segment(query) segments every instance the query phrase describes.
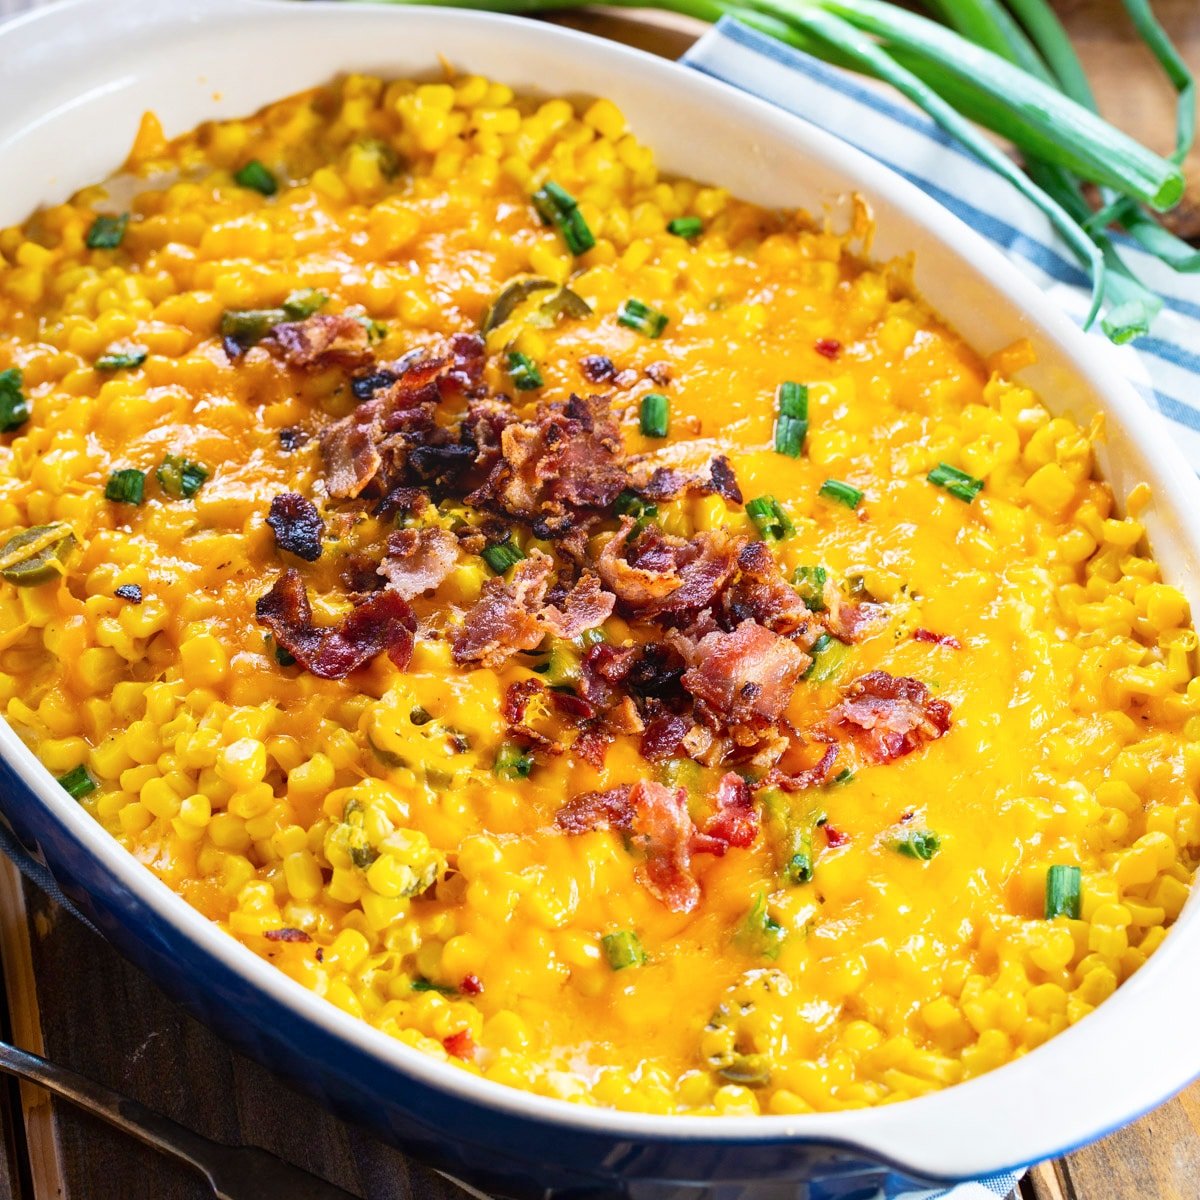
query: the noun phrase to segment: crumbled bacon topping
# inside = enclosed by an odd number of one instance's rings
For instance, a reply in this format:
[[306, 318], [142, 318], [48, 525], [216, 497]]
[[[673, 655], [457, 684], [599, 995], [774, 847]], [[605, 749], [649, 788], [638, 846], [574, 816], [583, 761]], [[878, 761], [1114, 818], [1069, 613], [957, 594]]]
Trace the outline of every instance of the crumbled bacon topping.
[[912, 640], [940, 645], [957, 650], [962, 648], [961, 644], [958, 639], [951, 635], [939, 634], [926, 628], [918, 628], [912, 631]]
[[290, 927], [266, 930], [263, 934], [264, 938], [271, 941], [290, 943], [308, 943], [312, 940], [310, 935], [302, 929]]
[[325, 525], [315, 505], [308, 499], [295, 492], [285, 492], [272, 499], [266, 522], [273, 532], [276, 546], [309, 562], [317, 561], [322, 554]]
[[728, 848], [748, 848], [757, 837], [759, 826], [759, 813], [748, 785], [741, 776], [729, 771], [720, 779], [716, 799], [716, 810], [693, 840], [693, 850], [723, 856]]
[[369, 349], [369, 333], [363, 322], [346, 314], [322, 314], [318, 313], [297, 322], [286, 322], [274, 326], [264, 340], [264, 344], [273, 349], [288, 366], [303, 368], [321, 368], [338, 363], [357, 364], [365, 358]]
[[947, 702], [932, 697], [924, 683], [909, 677], [896, 677], [878, 669], [854, 681], [847, 690], [844, 698], [831, 714], [832, 725], [848, 728], [865, 753], [877, 762], [888, 762], [911, 752], [927, 742], [941, 738], [951, 726], [951, 708]]
[[739, 578], [723, 595], [723, 604], [726, 612], [734, 623], [749, 619], [776, 633], [793, 634], [813, 624], [810, 613], [795, 589], [785, 582], [774, 556], [765, 543], [757, 541], [745, 544], [738, 556]]
[[385, 651], [400, 670], [406, 669], [412, 653], [416, 620], [406, 601], [393, 591], [377, 592], [354, 608], [337, 626], [318, 627], [313, 624], [312, 611], [303, 580], [298, 571], [290, 568], [280, 575], [271, 589], [256, 602], [256, 615], [259, 622], [267, 626], [279, 646], [292, 655], [300, 666], [321, 678], [340, 679]]
[[599, 578], [591, 572], [585, 572], [571, 588], [556, 595], [552, 593], [550, 600], [538, 615], [547, 632], [563, 639], [572, 640], [589, 630], [599, 627], [611, 614], [617, 600], [613, 594], [602, 589]]
[[611, 358], [601, 355], [589, 355], [582, 358], [579, 365], [582, 373], [589, 382], [597, 384], [611, 380], [616, 375], [616, 368]]
[[580, 834], [597, 830], [614, 829], [627, 831], [633, 827], [633, 808], [631, 800], [631, 789], [627, 784], [604, 791], [591, 791], [575, 796], [560, 808], [556, 816], [556, 825], [568, 834]]
[[764, 786], [778, 787], [787, 792], [795, 792], [825, 785], [840, 754], [839, 745], [831, 741], [826, 746], [819, 761], [814, 765], [800, 771], [788, 773], [778, 768], [773, 768], [764, 779]]
[[378, 573], [386, 580], [389, 587], [407, 601], [437, 588], [456, 566], [459, 554], [458, 540], [448, 531], [434, 527], [417, 529], [402, 529], [388, 535], [387, 554], [379, 566]]
[[700, 896], [699, 886], [691, 872], [692, 843], [696, 832], [688, 811], [686, 789], [673, 789], [655, 782], [640, 780], [630, 790], [629, 804], [633, 811], [631, 828], [633, 844], [646, 855], [635, 870], [635, 877], [672, 912], [688, 912], [695, 908]]

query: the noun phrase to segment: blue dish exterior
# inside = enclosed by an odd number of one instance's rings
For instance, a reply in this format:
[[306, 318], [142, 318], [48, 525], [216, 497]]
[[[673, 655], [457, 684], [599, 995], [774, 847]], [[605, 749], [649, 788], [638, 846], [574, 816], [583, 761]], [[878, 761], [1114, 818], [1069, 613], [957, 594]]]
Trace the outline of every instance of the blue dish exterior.
[[709, 1195], [735, 1200], [872, 1200], [921, 1184], [860, 1151], [828, 1141], [786, 1139], [712, 1143], [690, 1137], [629, 1140], [587, 1130], [548, 1127], [543, 1120], [501, 1112], [428, 1086], [319, 1026], [275, 998], [256, 992], [224, 961], [191, 942], [162, 915], [123, 888], [49, 811], [6, 761], [0, 758], [0, 809], [22, 842], [45, 860], [67, 896], [124, 955], [146, 973], [169, 996], [229, 1042], [335, 1112], [454, 1177], [510, 1200], [579, 1200], [626, 1196], [640, 1200], [682, 1200]]

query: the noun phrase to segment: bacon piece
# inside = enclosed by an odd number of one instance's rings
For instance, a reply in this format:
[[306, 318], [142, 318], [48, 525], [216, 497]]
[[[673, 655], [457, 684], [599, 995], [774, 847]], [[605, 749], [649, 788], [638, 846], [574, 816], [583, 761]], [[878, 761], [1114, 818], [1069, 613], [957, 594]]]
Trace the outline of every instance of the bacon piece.
[[699, 885], [691, 873], [692, 842], [696, 832], [688, 811], [686, 789], [672, 789], [656, 782], [639, 780], [630, 791], [629, 803], [633, 811], [631, 830], [633, 843], [644, 852], [645, 857], [635, 870], [635, 877], [672, 912], [688, 912], [695, 908], [700, 896]]
[[387, 582], [389, 587], [406, 601], [437, 588], [456, 566], [459, 551], [457, 538], [449, 531], [434, 527], [417, 529], [403, 529], [388, 535], [387, 554], [377, 571]]
[[638, 651], [633, 647], [615, 648], [607, 643], [597, 643], [585, 652], [581, 666], [582, 679], [581, 690], [583, 697], [595, 707], [602, 710], [616, 704], [620, 694], [620, 689], [633, 666]]
[[778, 787], [787, 792], [795, 792], [824, 785], [830, 775], [839, 755], [839, 746], [832, 742], [826, 746], [821, 758], [815, 766], [792, 774], [788, 774], [777, 768], [771, 770], [763, 781], [763, 786]]
[[845, 698], [831, 713], [833, 724], [851, 728], [853, 735], [866, 754], [878, 762], [888, 762], [907, 754], [929, 741], [939, 739], [949, 730], [951, 723], [951, 707], [946, 701], [933, 698], [925, 684], [910, 677], [897, 677], [877, 669], [855, 680], [846, 691]]
[[290, 568], [282, 573], [268, 592], [257, 600], [256, 619], [269, 628], [278, 645], [292, 655], [300, 666], [321, 678], [341, 679], [385, 650], [399, 670], [406, 669], [412, 653], [416, 620], [408, 603], [392, 591], [376, 593], [352, 610], [337, 626], [317, 627], [312, 624], [312, 611], [303, 580], [298, 571]]
[[477, 507], [487, 507], [531, 522], [539, 536], [559, 537], [570, 530], [581, 510], [609, 509], [629, 480], [620, 456], [622, 448], [619, 428], [605, 396], [572, 397], [565, 404], [557, 403], [545, 406], [529, 421], [509, 423], [500, 434], [500, 456], [483, 485], [467, 496], [467, 502]]
[[297, 322], [287, 322], [276, 325], [263, 340], [265, 344], [277, 348], [279, 356], [288, 366], [304, 368], [322, 368], [337, 362], [355, 364], [367, 357], [369, 346], [369, 333], [363, 323], [348, 314], [324, 314], [318, 313]]
[[750, 619], [776, 633], [791, 634], [811, 624], [811, 615], [795, 589], [785, 582], [771, 550], [762, 541], [753, 541], [744, 546], [738, 556], [739, 578], [722, 596], [724, 608], [734, 622]]
[[549, 603], [540, 611], [539, 620], [548, 632], [563, 639], [572, 640], [588, 630], [598, 627], [611, 615], [617, 599], [612, 593], [602, 590], [599, 578], [591, 572], [585, 572], [570, 590], [559, 599], [557, 604]]
[[595, 385], [612, 379], [616, 373], [616, 368], [611, 358], [601, 355], [589, 355], [582, 358], [579, 365], [582, 373], [587, 380]]
[[633, 483], [634, 489], [647, 500], [658, 502], [672, 499], [683, 493], [698, 495], [718, 494], [734, 504], [741, 504], [743, 497], [728, 458], [723, 455], [717, 455], [711, 460], [708, 477], [690, 473], [678, 467], [657, 466], [646, 476], [643, 472], [635, 476]]
[[667, 362], [653, 362], [645, 366], [644, 372], [656, 385], [665, 386], [671, 382], [671, 365]]
[[668, 713], [653, 718], [646, 726], [640, 742], [640, 752], [642, 757], [653, 763], [681, 756], [683, 752], [683, 740], [691, 728], [693, 722], [687, 718]]
[[478, 333], [460, 333], [452, 336], [449, 345], [449, 362], [446, 370], [439, 380], [439, 389], [443, 392], [456, 390], [470, 396], [481, 386], [483, 372], [486, 362], [486, 347], [484, 339]]
[[817, 353], [828, 359], [833, 360], [838, 358], [842, 349], [842, 344], [838, 340], [830, 338], [820, 338], [814, 343], [814, 348]]
[[796, 685], [811, 660], [798, 646], [750, 620], [744, 620], [732, 633], [714, 632], [687, 646], [689, 668], [682, 677], [683, 686], [728, 724], [758, 724], [777, 721], [789, 703]]
[[606, 544], [596, 563], [600, 577], [627, 610], [642, 616], [674, 615], [697, 611], [709, 605], [736, 571], [738, 552], [746, 541], [722, 530], [702, 531], [689, 540], [666, 535], [652, 526], [637, 535], [635, 522], [626, 516], [619, 532]]
[[288, 943], [309, 943], [312, 939], [308, 933], [298, 928], [286, 927], [284, 928], [265, 930], [263, 935], [267, 940]]
[[923, 628], [914, 629], [911, 636], [916, 641], [936, 644], [957, 650], [962, 648], [961, 644], [958, 639], [951, 635], [945, 635]]
[[377, 446], [378, 436], [376, 429], [380, 408], [377, 401], [372, 401], [328, 427], [320, 434], [320, 445], [324, 466], [326, 487], [331, 497], [349, 499], [358, 497], [374, 479], [384, 462]]
[[692, 852], [706, 852], [720, 857], [731, 847], [746, 848], [754, 842], [759, 830], [759, 813], [749, 787], [744, 779], [734, 772], [728, 772], [720, 779], [716, 799], [716, 811], [706, 822], [702, 831], [693, 839]]
[[286, 492], [272, 498], [266, 523], [272, 529], [277, 548], [296, 555], [306, 561], [313, 562], [320, 558], [323, 550], [322, 539], [325, 532], [325, 524], [314, 504], [306, 498], [295, 492]]
[[510, 726], [522, 726], [528, 706], [533, 697], [545, 691], [545, 687], [539, 680], [525, 679], [510, 684], [505, 692], [501, 710], [505, 722]]
[[555, 818], [557, 826], [568, 834], [579, 834], [600, 830], [615, 829], [628, 832], [632, 827], [634, 814], [631, 798], [631, 789], [629, 785], [623, 785], [604, 791], [593, 791], [576, 795], [559, 809]]
[[484, 584], [480, 598], [467, 613], [463, 623], [453, 633], [453, 657], [457, 663], [476, 662], [485, 667], [496, 667], [517, 651], [534, 649], [542, 640], [545, 630], [538, 617], [548, 586], [554, 562], [546, 554], [536, 551], [514, 566], [511, 583], [495, 576]]
[[399, 513], [418, 515], [428, 506], [429, 499], [426, 493], [418, 488], [402, 485], [398, 485], [390, 490], [378, 501], [373, 510], [374, 515], [383, 519], [389, 519]]
[[581, 758], [598, 771], [603, 768], [608, 748], [612, 741], [612, 736], [603, 729], [595, 725], [582, 729], [570, 748], [572, 753]]
[[882, 605], [869, 602], [855, 602], [847, 599], [831, 579], [826, 584], [823, 595], [826, 606], [824, 617], [826, 627], [833, 636], [850, 645], [859, 640], [875, 626], [885, 619], [886, 614]]
[[732, 468], [727, 458], [723, 455], [717, 455], [712, 461], [710, 472], [710, 483], [712, 491], [732, 503], [740, 505], [743, 501], [743, 495]]

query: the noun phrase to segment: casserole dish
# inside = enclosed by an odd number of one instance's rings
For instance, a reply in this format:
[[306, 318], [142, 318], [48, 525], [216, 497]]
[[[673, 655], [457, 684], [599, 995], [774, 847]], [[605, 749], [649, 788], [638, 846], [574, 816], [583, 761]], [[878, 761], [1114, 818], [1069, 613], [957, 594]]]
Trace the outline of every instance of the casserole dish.
[[[1183, 1043], [1190, 910], [1155, 961], [1096, 1017], [1034, 1056], [955, 1092], [958, 1103], [934, 1097], [870, 1114], [693, 1123], [571, 1109], [458, 1078], [354, 1024], [245, 959], [214, 930], [159, 889], [58, 795], [27, 754], [11, 746], [10, 791], [29, 785], [32, 798], [9, 813], [107, 933], [201, 1015], [255, 1054], [357, 1118], [447, 1167], [509, 1194], [577, 1193], [589, 1189], [651, 1196], [722, 1182], [767, 1194], [806, 1188], [811, 1195], [869, 1194], [893, 1163], [911, 1178], [953, 1178], [1037, 1158], [1117, 1124], [1183, 1082], [1192, 1066], [1177, 1048]], [[11, 30], [5, 59], [16, 65], [0, 151], [7, 155], [14, 217], [116, 166], [136, 113], [151, 105], [173, 133], [207, 116], [243, 111], [349, 68], [394, 75], [421, 75], [447, 50], [461, 67], [559, 91], [612, 96], [671, 168], [722, 182], [754, 201], [820, 208], [851, 190], [866, 193], [878, 210], [882, 256], [916, 250], [918, 287], [984, 354], [1026, 335], [1037, 341], [1043, 364], [1032, 382], [1077, 421], [1106, 413], [1117, 449], [1105, 473], [1119, 493], [1148, 478], [1160, 500], [1146, 522], [1169, 577], [1191, 592], [1195, 542], [1182, 515], [1194, 484], [1181, 466], [1138, 425], [1137, 403], [1087, 368], [1082, 342], [986, 250], [924, 201], [871, 166], [803, 126], [669, 67], [558, 33], [491, 18], [309, 6], [302, 9], [245, 1], [158, 14], [136, 4], [66, 6]], [[1110, 1064], [1096, 1047], [1128, 1043], [1140, 1031], [1138, 1073], [1102, 1083]], [[723, 131], [701, 147], [688, 145], [688, 132], [719, 111]], [[98, 28], [112, 31], [104, 71], [91, 75]], [[71, 158], [71, 177], [55, 177], [65, 143], [87, 146]], [[37, 81], [51, 75], [72, 82], [39, 94]], [[670, 92], [676, 106], [655, 113], [656, 98]], [[554, 1154], [546, 1153], [547, 1122], [555, 1127]], [[404, 37], [404, 49], [392, 52], [390, 34]], [[257, 67], [270, 50], [271, 70]]]

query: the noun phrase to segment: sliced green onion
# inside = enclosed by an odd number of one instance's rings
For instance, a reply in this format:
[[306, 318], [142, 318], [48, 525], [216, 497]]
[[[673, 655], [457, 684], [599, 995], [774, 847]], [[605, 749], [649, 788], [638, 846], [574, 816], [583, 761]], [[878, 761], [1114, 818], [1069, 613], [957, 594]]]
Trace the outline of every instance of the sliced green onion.
[[595, 247], [595, 239], [582, 214], [574, 197], [551, 179], [532, 195], [532, 203], [544, 222], [558, 227], [570, 251], [577, 256]]
[[543, 378], [537, 365], [529, 356], [517, 351], [510, 351], [507, 357], [508, 371], [514, 387], [519, 391], [533, 390], [543, 387], [544, 383]]
[[801, 884], [811, 882], [814, 876], [814, 858], [812, 846], [814, 831], [824, 819], [824, 813], [813, 809], [801, 817], [789, 816], [786, 823], [784, 876], [793, 884]]
[[617, 497], [613, 506], [616, 515], [629, 515], [637, 518], [657, 516], [658, 511], [657, 505], [646, 500], [630, 489], [625, 489]]
[[29, 402], [22, 389], [22, 372], [16, 368], [9, 368], [0, 373], [0, 433], [10, 432], [20, 427], [27, 422], [31, 414]]
[[121, 246], [130, 216], [127, 212], [117, 216], [102, 214], [96, 216], [86, 235], [86, 244], [89, 249], [114, 249]]
[[984, 482], [946, 463], [941, 463], [927, 475], [928, 482], [943, 488], [952, 495], [968, 504], [972, 502], [984, 486]]
[[458, 995], [457, 990], [450, 986], [437, 983], [422, 976], [417, 976], [412, 980], [411, 990], [417, 992], [435, 992], [445, 996], [451, 996]]
[[82, 763], [56, 780], [73, 799], [78, 800], [96, 790], [98, 783]]
[[95, 361], [94, 368], [99, 371], [110, 372], [127, 369], [134, 369], [140, 366], [147, 360], [147, 350], [141, 346], [126, 352], [116, 352], [103, 355]]
[[831, 783], [837, 785], [847, 784], [853, 780], [855, 776], [855, 772], [847, 767], [832, 778]]
[[747, 954], [772, 961], [777, 960], [787, 936], [785, 929], [769, 915], [766, 892], [760, 892], [751, 908], [733, 937], [734, 945]]
[[274, 656], [278, 664], [283, 667], [289, 667], [295, 665], [297, 660], [286, 648], [276, 643], [274, 646]]
[[278, 183], [274, 174], [258, 159], [252, 159], [233, 174], [234, 181], [240, 186], [258, 192], [264, 196], [273, 196], [278, 190]]
[[559, 228], [570, 252], [577, 256], [585, 253], [595, 246], [595, 239], [579, 208], [574, 208], [559, 221]]
[[607, 958], [611, 968], [615, 971], [635, 966], [643, 966], [647, 961], [647, 955], [636, 932], [623, 930], [604, 935], [601, 940]]
[[675, 218], [668, 222], [667, 227], [668, 232], [681, 238], [690, 239], [699, 236], [703, 231], [703, 221], [698, 217], [691, 216]]
[[659, 338], [669, 322], [667, 315], [635, 298], [629, 298], [623, 302], [617, 316], [618, 324], [632, 329], [654, 339]]
[[188, 499], [193, 497], [209, 476], [208, 467], [178, 455], [167, 454], [156, 471], [156, 478], [166, 494], [175, 499]]
[[775, 429], [775, 450], [779, 453], [794, 458], [799, 456], [803, 448], [808, 428], [808, 386], [796, 382], [786, 381], [778, 386], [777, 405], [778, 414]]
[[862, 501], [864, 493], [859, 489], [842, 481], [834, 479], [826, 479], [820, 488], [817, 494], [823, 498], [843, 505], [851, 509], [856, 509]]
[[668, 436], [669, 426], [669, 400], [664, 394], [651, 392], [642, 397], [640, 408], [640, 429], [644, 436], [655, 438], [664, 438]]
[[283, 312], [289, 320], [294, 321], [302, 320], [318, 312], [328, 301], [328, 296], [324, 291], [310, 288], [296, 289], [286, 297], [281, 306]]
[[509, 539], [485, 548], [482, 552], [482, 557], [492, 570], [498, 574], [502, 574], [526, 556], [519, 547]]
[[812, 612], [825, 611], [827, 607], [824, 598], [825, 587], [827, 582], [827, 572], [824, 567], [803, 565], [797, 568], [793, 575], [793, 581], [806, 607]]
[[107, 481], [104, 494], [107, 499], [114, 502], [140, 505], [144, 498], [145, 473], [136, 469], [122, 469], [112, 473]]
[[1045, 898], [1045, 918], [1053, 919], [1062, 915], [1076, 921], [1081, 917], [1081, 870], [1078, 866], [1062, 865], [1052, 865], [1047, 872]]
[[890, 842], [891, 848], [904, 856], [925, 861], [931, 860], [940, 848], [940, 839], [937, 834], [927, 830], [915, 830], [906, 832], [902, 837], [894, 839]]
[[844, 667], [850, 649], [846, 644], [827, 634], [822, 634], [814, 644], [811, 651], [812, 661], [801, 677], [813, 683], [824, 683], [837, 676]]
[[745, 507], [746, 514], [751, 518], [763, 541], [781, 541], [791, 536], [795, 531], [794, 525], [777, 500], [772, 495], [764, 495], [748, 502]]
[[525, 749], [513, 742], [506, 742], [501, 746], [494, 764], [494, 772], [498, 777], [509, 780], [523, 779], [529, 776], [534, 765], [534, 759]]

